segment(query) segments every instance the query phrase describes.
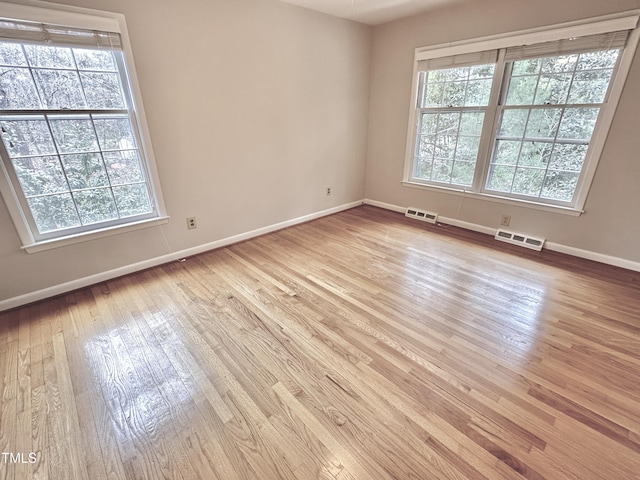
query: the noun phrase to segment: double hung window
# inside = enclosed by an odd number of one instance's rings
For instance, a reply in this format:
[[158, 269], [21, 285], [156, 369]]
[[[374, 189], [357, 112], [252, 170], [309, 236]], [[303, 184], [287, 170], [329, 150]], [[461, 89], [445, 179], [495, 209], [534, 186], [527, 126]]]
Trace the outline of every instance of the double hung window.
[[[578, 211], [582, 208], [639, 35], [633, 29], [638, 17], [626, 17], [590, 25], [583, 25], [528, 35], [516, 35], [439, 49], [416, 51], [415, 101], [410, 119], [405, 176], [405, 183], [463, 191], [480, 195]], [[548, 40], [536, 42], [536, 38]]]
[[160, 216], [159, 202], [150, 169], [148, 149], [144, 148], [120, 31], [106, 31], [15, 19], [5, 19], [0, 21], [0, 148], [6, 181], [3, 194], [8, 204], [12, 203], [23, 223], [23, 243], [30, 244], [153, 219]]

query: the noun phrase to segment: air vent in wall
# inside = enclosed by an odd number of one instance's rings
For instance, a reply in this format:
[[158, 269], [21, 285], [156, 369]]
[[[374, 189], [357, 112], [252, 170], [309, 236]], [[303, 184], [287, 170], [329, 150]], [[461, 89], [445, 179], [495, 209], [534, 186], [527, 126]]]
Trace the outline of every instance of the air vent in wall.
[[500, 241], [517, 245], [531, 249], [539, 251], [542, 249], [545, 239], [536, 238], [528, 236], [523, 234], [511, 232], [504, 230], [498, 230], [494, 238]]
[[436, 223], [438, 214], [436, 213], [426, 211], [414, 208], [408, 207], [405, 213], [406, 217], [414, 218], [420, 220], [431, 223]]

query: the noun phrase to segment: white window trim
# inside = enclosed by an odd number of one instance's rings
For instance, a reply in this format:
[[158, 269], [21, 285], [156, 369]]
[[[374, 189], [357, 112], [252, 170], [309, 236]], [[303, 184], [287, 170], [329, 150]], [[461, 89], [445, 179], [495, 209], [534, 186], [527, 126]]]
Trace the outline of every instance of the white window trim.
[[14, 19], [120, 33], [123, 51], [131, 90], [134, 115], [130, 120], [136, 123], [140, 138], [139, 149], [146, 161], [146, 170], [149, 177], [149, 185], [157, 216], [146, 220], [93, 230], [79, 234], [69, 235], [47, 240], [35, 241], [21, 207], [18, 195], [10, 181], [4, 163], [0, 161], [0, 190], [21, 241], [23, 250], [28, 253], [32, 253], [131, 231], [164, 223], [168, 220], [145, 113], [131, 46], [124, 15], [115, 13], [38, 1], [32, 1], [27, 5], [0, 3], [0, 18]]
[[[640, 15], [640, 9], [589, 19], [524, 30], [419, 48], [415, 50], [405, 158], [402, 185], [456, 195], [464, 195], [493, 202], [504, 203], [541, 210], [577, 216], [584, 213], [584, 206], [621, 96], [640, 38], [640, 28], [637, 28]], [[573, 206], [555, 205], [528, 199], [523, 200], [483, 191], [472, 191], [470, 187], [452, 185], [443, 187], [431, 184], [424, 184], [412, 179], [412, 175], [418, 118], [416, 105], [419, 86], [419, 61], [488, 50], [497, 50], [515, 46], [554, 41], [569, 37], [591, 35], [611, 32], [621, 30], [631, 30], [630, 36], [619, 60], [617, 71], [623, 73], [615, 75], [611, 83], [607, 104], [602, 107], [598, 121], [598, 127], [593, 133], [589, 148], [590, 161], [586, 164], [581, 173], [581, 178], [575, 192]], [[493, 141], [493, 135], [489, 140]]]

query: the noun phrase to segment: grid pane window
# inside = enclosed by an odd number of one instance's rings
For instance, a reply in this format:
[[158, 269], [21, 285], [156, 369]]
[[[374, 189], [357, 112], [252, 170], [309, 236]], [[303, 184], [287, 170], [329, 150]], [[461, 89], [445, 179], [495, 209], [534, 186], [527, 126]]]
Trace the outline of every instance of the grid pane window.
[[494, 73], [495, 64], [469, 66], [424, 72], [421, 77], [423, 95], [421, 100], [413, 176], [418, 179], [441, 183], [466, 186], [472, 184], [485, 114], [483, 109], [488, 105]]
[[546, 32], [520, 34], [500, 40], [504, 46], [495, 48], [497, 42], [481, 42], [467, 47], [460, 45], [416, 50], [416, 94], [411, 119], [404, 178], [405, 182], [548, 206], [562, 207], [579, 212], [583, 207], [621, 90], [630, 65], [630, 56], [623, 54], [628, 44], [638, 44], [638, 33], [627, 26], [638, 21], [634, 18], [618, 22], [618, 28], [599, 33], [574, 36], [563, 28]]
[[117, 224], [152, 215], [154, 210], [143, 160], [128, 108], [128, 94], [122, 86], [127, 84], [123, 64], [122, 53], [116, 50], [28, 44], [0, 41], [0, 134], [6, 155], [5, 159], [30, 214], [37, 234], [46, 236], [62, 231], [83, 231], [88, 226]]
[[488, 190], [562, 202], [568, 202], [572, 200], [601, 107], [605, 99], [620, 50], [610, 50], [515, 61], [511, 67], [511, 75], [507, 77], [508, 86], [504, 105], [502, 109], [486, 186]]

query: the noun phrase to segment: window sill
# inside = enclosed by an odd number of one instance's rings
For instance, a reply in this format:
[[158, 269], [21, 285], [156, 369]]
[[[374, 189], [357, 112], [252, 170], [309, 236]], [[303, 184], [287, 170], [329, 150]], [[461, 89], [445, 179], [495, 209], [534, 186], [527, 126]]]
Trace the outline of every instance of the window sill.
[[471, 192], [454, 188], [450, 188], [442, 186], [429, 185], [408, 181], [401, 181], [403, 185], [408, 187], [428, 190], [436, 192], [450, 194], [458, 196], [469, 197], [480, 200], [510, 205], [538, 210], [578, 217], [585, 211], [577, 208], [537, 203], [532, 201], [509, 198], [491, 194]]
[[160, 225], [168, 223], [170, 217], [164, 216], [122, 225], [120, 225], [69, 236], [37, 242], [20, 247], [30, 254], [70, 245], [133, 231]]

